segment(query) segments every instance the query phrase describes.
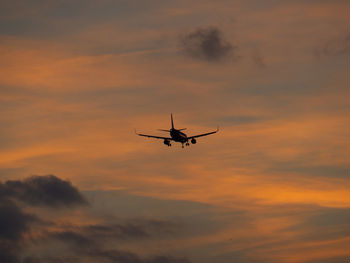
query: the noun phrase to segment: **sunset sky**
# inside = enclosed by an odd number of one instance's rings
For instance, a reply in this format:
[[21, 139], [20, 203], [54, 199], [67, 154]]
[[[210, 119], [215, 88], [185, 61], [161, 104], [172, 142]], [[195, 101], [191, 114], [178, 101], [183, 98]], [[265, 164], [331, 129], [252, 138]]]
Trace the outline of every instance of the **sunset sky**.
[[[225, 0], [219, 1], [117, 0], [1, 0], [0, 8], [0, 263], [59, 263], [63, 262], [144, 263], [350, 263], [350, 0]], [[209, 132], [220, 126], [219, 133], [198, 139], [197, 144], [183, 149], [179, 143], [167, 148], [163, 141], [136, 136], [134, 131], [163, 136], [167, 134], [156, 129], [170, 129], [170, 113], [174, 114], [175, 128], [186, 128], [187, 135]]]

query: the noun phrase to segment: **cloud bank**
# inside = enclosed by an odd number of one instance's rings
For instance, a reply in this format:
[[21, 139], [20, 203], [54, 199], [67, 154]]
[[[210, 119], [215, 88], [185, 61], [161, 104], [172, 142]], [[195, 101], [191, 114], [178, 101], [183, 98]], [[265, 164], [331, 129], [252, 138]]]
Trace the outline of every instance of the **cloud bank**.
[[[104, 221], [100, 223], [91, 224], [85, 223], [93, 219], [87, 215], [83, 216], [83, 222], [75, 223], [69, 223], [58, 217], [67, 209], [79, 209], [84, 214], [89, 207], [88, 202], [79, 190], [68, 181], [63, 180], [53, 175], [34, 176], [21, 180], [10, 180], [0, 184], [0, 262], [14, 263], [76, 262], [95, 262], [101, 260], [105, 262], [138, 263], [188, 263], [187, 259], [164, 255], [156, 255], [142, 256], [126, 249], [120, 249], [114, 245], [110, 247], [110, 241], [113, 245], [116, 241], [123, 242], [128, 242], [132, 240], [148, 240], [155, 236], [174, 233], [179, 226], [169, 221], [144, 219], [140, 220], [131, 219], [121, 223], [108, 223]], [[41, 246], [44, 244], [49, 247], [61, 244], [66, 247], [61, 250], [56, 248], [54, 255], [44, 253], [30, 252], [29, 246]], [[48, 220], [41, 217], [47, 213], [47, 208], [55, 208], [58, 218]], [[70, 210], [69, 215], [75, 212]]]

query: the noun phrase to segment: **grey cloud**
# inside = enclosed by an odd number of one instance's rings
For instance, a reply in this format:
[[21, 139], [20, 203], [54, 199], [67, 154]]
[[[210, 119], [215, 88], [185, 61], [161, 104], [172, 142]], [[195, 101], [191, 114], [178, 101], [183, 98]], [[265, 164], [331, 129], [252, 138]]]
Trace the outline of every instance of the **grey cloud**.
[[124, 263], [141, 263], [141, 259], [135, 254], [130, 252], [115, 250], [95, 250], [89, 252], [89, 255], [98, 258], [106, 259], [110, 261], [110, 262], [114, 262], [119, 263], [117, 262]]
[[90, 247], [107, 240], [124, 240], [149, 238], [163, 234], [173, 233], [178, 230], [179, 226], [176, 224], [171, 222], [156, 220], [129, 220], [131, 221], [123, 224], [101, 224], [89, 225], [81, 227], [71, 227], [67, 226], [66, 230], [48, 233], [45, 238], [58, 240], [63, 242], [67, 242], [82, 247]]
[[78, 190], [77, 188], [72, 185], [69, 181], [65, 181], [55, 176], [51, 175], [45, 176], [33, 176], [23, 180], [24, 181], [17, 180], [13, 181], [11, 180], [2, 185], [0, 183], [0, 196], [5, 195], [9, 197], [14, 198], [31, 205], [44, 205], [53, 207], [57, 207], [77, 205], [87, 204], [87, 202]]
[[160, 233], [171, 233], [178, 230], [179, 226], [173, 222], [156, 220], [131, 220], [125, 224], [103, 225], [91, 225], [84, 228], [84, 232], [92, 234], [95, 236], [99, 236], [100, 235], [104, 236], [108, 235], [119, 238], [141, 238], [153, 235]]
[[126, 224], [128, 225], [110, 225], [112, 226], [104, 225], [95, 225], [87, 226], [85, 229], [86, 232], [92, 233], [96, 236], [101, 236], [99, 235], [106, 236], [111, 236], [121, 238], [136, 237], [136, 238], [148, 236], [148, 234], [145, 229], [141, 226], [130, 224]]
[[[178, 230], [180, 225], [170, 221], [160, 220], [129, 219], [117, 224], [102, 223], [93, 225], [79, 226], [60, 224], [53, 222], [49, 223], [63, 230], [51, 233], [46, 227], [47, 222], [41, 220], [34, 215], [27, 214], [24, 210], [25, 205], [43, 205], [42, 209], [48, 207], [64, 207], [69, 205], [86, 203], [79, 191], [68, 182], [51, 175], [42, 177], [36, 176], [21, 180], [0, 183], [0, 262], [15, 263], [42, 263], [81, 262], [95, 262], [148, 263], [188, 263], [187, 259], [165, 255], [161, 253], [148, 257], [142, 256], [132, 251], [124, 251], [117, 248], [106, 249], [105, 245], [111, 241], [123, 241], [130, 239], [150, 238], [164, 234], [172, 234]], [[23, 250], [27, 247], [27, 242], [32, 242], [39, 246], [44, 243], [49, 246], [58, 241], [65, 243], [64, 250], [56, 255], [45, 254], [39, 255], [31, 255], [29, 249], [24, 256]], [[30, 236], [36, 226], [40, 231], [38, 236]], [[24, 242], [23, 237], [25, 234], [32, 237]]]
[[182, 37], [180, 41], [182, 50], [185, 54], [193, 58], [207, 61], [212, 62], [217, 62], [229, 57], [233, 58], [237, 58], [237, 47], [233, 45], [224, 39], [222, 32], [218, 29], [214, 27], [207, 28], [198, 29]]
[[12, 243], [1, 240], [0, 241], [0, 262], [13, 263], [19, 263], [18, 248], [13, 245]]
[[28, 256], [30, 257], [26, 257], [23, 259], [23, 263], [78, 263], [82, 261], [76, 257], [71, 256], [69, 257], [47, 257], [41, 258], [33, 256]]
[[57, 207], [70, 205], [80, 203], [87, 203], [79, 191], [68, 182], [51, 175], [52, 176], [34, 176], [22, 181], [8, 181], [4, 183], [0, 183], [0, 262], [15, 263], [20, 262], [20, 257], [22, 249], [22, 240], [24, 235], [30, 231], [31, 223], [43, 223], [38, 217], [24, 212], [22, 207], [24, 204], [37, 205], [48, 205]]
[[[154, 9], [166, 4], [168, 1], [161, 1], [157, 0], [151, 1], [117, 1], [101, 0], [97, 2], [93, 0], [85, 0], [67, 1], [68, 0], [57, 1], [49, 0], [45, 1], [37, 0], [27, 1], [21, 0], [11, 1], [5, 0], [1, 1], [0, 16], [0, 34], [5, 35], [18, 36], [29, 36], [37, 38], [55, 38], [69, 35], [73, 35], [80, 31], [100, 24], [104, 24], [104, 21], [123, 21], [124, 26], [128, 25], [133, 26], [135, 21], [134, 17], [142, 18], [146, 13], [150, 14]], [[144, 18], [145, 23], [151, 23]]]
[[51, 237], [55, 239], [59, 240], [66, 243], [67, 242], [75, 244], [79, 246], [88, 246], [93, 244], [93, 240], [92, 240], [81, 234], [73, 231], [63, 231], [61, 232], [51, 233], [50, 236]]
[[256, 123], [263, 121], [266, 119], [265, 117], [248, 115], [236, 115], [234, 116], [226, 116], [219, 118], [220, 122], [222, 123], [226, 123], [232, 125], [240, 125]]
[[22, 236], [29, 228], [29, 223], [35, 220], [35, 217], [31, 215], [25, 213], [15, 204], [12, 201], [3, 199], [4, 200], [0, 200], [1, 204], [0, 205], [0, 239], [5, 240], [18, 241]]
[[0, 197], [0, 262], [14, 263], [19, 262], [19, 252], [21, 251], [20, 242], [23, 236], [29, 229], [31, 222], [36, 221], [36, 217], [23, 212], [14, 202], [6, 198]]
[[317, 48], [315, 48], [315, 54], [318, 56], [336, 56], [340, 55], [349, 54], [350, 52], [350, 33], [347, 33], [340, 36], [330, 39]]
[[97, 258], [106, 259], [110, 262], [119, 263], [186, 263], [191, 262], [186, 259], [184, 258], [179, 258], [168, 256], [157, 256], [149, 258], [142, 258], [137, 255], [137, 254], [130, 252], [118, 250], [96, 250], [94, 251], [90, 251], [89, 254], [90, 255]]
[[126, 239], [135, 239], [147, 237], [149, 235], [141, 227], [129, 225], [104, 225], [101, 224], [97, 225], [92, 225], [84, 227], [78, 227], [57, 232], [48, 233], [45, 239], [52, 239], [72, 244], [77, 246], [78, 250], [94, 247], [98, 244], [107, 241], [105, 240]]
[[166, 256], [158, 256], [146, 261], [148, 263], [187, 263], [190, 261], [184, 258], [177, 258]]

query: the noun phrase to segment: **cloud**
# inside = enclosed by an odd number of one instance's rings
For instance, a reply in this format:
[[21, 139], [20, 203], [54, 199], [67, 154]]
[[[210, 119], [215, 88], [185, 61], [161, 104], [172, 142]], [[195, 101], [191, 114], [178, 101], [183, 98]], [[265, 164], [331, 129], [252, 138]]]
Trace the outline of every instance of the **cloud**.
[[0, 262], [15, 263], [20, 262], [20, 256], [22, 248], [21, 244], [25, 234], [29, 233], [32, 223], [40, 223], [41, 221], [37, 216], [24, 212], [24, 205], [41, 205], [57, 207], [68, 206], [75, 204], [85, 204], [86, 201], [79, 191], [68, 182], [60, 179], [52, 175], [47, 176], [35, 176], [19, 181], [8, 181], [4, 183], [0, 183]]
[[24, 258], [23, 263], [78, 263], [82, 261], [76, 257], [49, 257], [41, 258], [33, 256], [28, 257]]
[[2, 185], [0, 184], [0, 196], [5, 195], [9, 197], [14, 198], [31, 205], [42, 205], [54, 207], [58, 207], [67, 206], [87, 204], [86, 200], [80, 193], [77, 188], [73, 186], [69, 181], [65, 181], [53, 175], [48, 175], [46, 176], [33, 176], [22, 181], [18, 180], [13, 181], [11, 180]]
[[[140, 256], [136, 253], [129, 251], [117, 249], [105, 249], [105, 243], [110, 243], [111, 240], [130, 238], [140, 238], [151, 237], [148, 233], [148, 227], [153, 228], [154, 226], [162, 228], [169, 225], [167, 223], [162, 221], [161, 223], [146, 220], [143, 225], [138, 225], [138, 226], [130, 224], [122, 225], [102, 225], [102, 224], [83, 227], [77, 227], [72, 230], [50, 233], [42, 239], [47, 241], [51, 240], [57, 240], [74, 246], [69, 246], [69, 251], [65, 251], [68, 254], [78, 255], [82, 259], [88, 256], [87, 262], [103, 260], [103, 262], [141, 263], [185, 263], [189, 262], [187, 259], [174, 257], [165, 255], [157, 255], [145, 258]], [[54, 259], [52, 257], [50, 262], [60, 262], [61, 258]], [[36, 262], [34, 259], [29, 257], [26, 262]], [[47, 259], [34, 258], [42, 262], [47, 262]]]
[[224, 39], [222, 32], [218, 29], [214, 27], [210, 27], [208, 28], [201, 28], [194, 31], [186, 35], [181, 38], [181, 47], [184, 53], [193, 58], [207, 61], [212, 62], [217, 62], [229, 57], [237, 58], [236, 49], [238, 48]]
[[135, 239], [141, 239], [148, 238], [164, 234], [172, 234], [179, 230], [179, 226], [173, 222], [157, 220], [127, 220], [127, 223], [113, 224], [96, 224], [83, 226], [79, 227], [75, 226], [66, 226], [65, 230], [48, 233], [47, 237], [50, 238], [65, 242], [69, 242], [81, 246], [90, 246], [100, 242], [106, 241], [108, 239], [118, 240]]
[[2, 240], [19, 241], [22, 236], [29, 228], [29, 223], [35, 220], [35, 217], [25, 213], [13, 202], [9, 200], [1, 200], [0, 207], [0, 239]]
[[[34, 176], [21, 180], [10, 180], [0, 184], [0, 262], [15, 263], [22, 262], [26, 263], [69, 262], [94, 262], [98, 261], [109, 262], [138, 263], [156, 263], [160, 262], [171, 263], [187, 263], [189, 260], [164, 255], [160, 253], [153, 256], [145, 257], [135, 252], [108, 246], [110, 244], [118, 241], [145, 239], [149, 241], [152, 237], [163, 233], [172, 234], [178, 229], [178, 225], [172, 222], [164, 220], [137, 219], [127, 220], [123, 223], [109, 223], [103, 222], [96, 224], [80, 224], [64, 222], [59, 219], [48, 222], [40, 219], [37, 215], [44, 216], [46, 207], [63, 208], [69, 206], [86, 204], [87, 202], [77, 188], [70, 183], [52, 175], [45, 176]], [[56, 248], [55, 255], [31, 253], [30, 246], [56, 246], [57, 241], [65, 245], [61, 248]], [[28, 210], [35, 211], [35, 214], [30, 214], [25, 211]], [[40, 206], [34, 210], [30, 206]], [[88, 221], [92, 218], [83, 218]]]
[[348, 54], [350, 53], [350, 33], [346, 33], [346, 34], [341, 35], [334, 38], [330, 39], [315, 49], [315, 54], [318, 56], [337, 56], [341, 55]]
[[61, 231], [63, 232], [59, 232], [53, 233], [52, 232], [51, 237], [61, 241], [67, 243], [67, 242], [75, 244], [79, 246], [88, 246], [92, 244], [93, 242], [94, 241], [88, 238], [83, 235], [73, 231]]
[[20, 261], [18, 256], [20, 249], [20, 242], [23, 236], [29, 229], [30, 223], [36, 221], [36, 217], [32, 215], [28, 214], [24, 212], [12, 201], [6, 198], [0, 197], [0, 262], [5, 262], [10, 263]]
[[130, 221], [124, 224], [102, 225], [103, 224], [96, 225], [92, 225], [84, 227], [83, 231], [93, 236], [111, 236], [115, 238], [123, 239], [128, 238], [142, 238], [154, 235], [157, 233], [172, 233], [178, 229], [178, 225], [172, 222], [157, 220], [129, 220]]
[[137, 254], [125, 251], [117, 250], [93, 250], [89, 252], [89, 256], [90, 255], [97, 258], [106, 259], [110, 262], [121, 263], [186, 263], [190, 262], [187, 259], [183, 258], [179, 258], [167, 256], [159, 256], [148, 258], [140, 258]]

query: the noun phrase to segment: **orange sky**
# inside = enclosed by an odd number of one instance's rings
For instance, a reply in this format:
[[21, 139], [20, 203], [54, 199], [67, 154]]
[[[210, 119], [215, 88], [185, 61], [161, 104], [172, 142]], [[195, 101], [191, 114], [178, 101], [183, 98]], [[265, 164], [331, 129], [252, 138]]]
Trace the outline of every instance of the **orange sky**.
[[[164, 246], [186, 256], [193, 262], [201, 262], [200, 251], [207, 250], [206, 261], [233, 262], [349, 262], [350, 254], [346, 248], [349, 244], [350, 233], [338, 234], [350, 224], [343, 221], [350, 214], [350, 107], [349, 103], [350, 5], [348, 1], [257, 1], [175, 1], [71, 1], [46, 2], [6, 1], [1, 2], [0, 53], [0, 98], [1, 102], [0, 177], [2, 181], [20, 179], [33, 175], [53, 174], [70, 181], [82, 191], [99, 191], [121, 190], [129, 195], [166, 201], [179, 200], [210, 205], [219, 210], [210, 213], [215, 222], [224, 226], [211, 232], [164, 241]], [[212, 61], [186, 54], [181, 40], [197, 29], [217, 28], [223, 40], [235, 48], [225, 58]], [[174, 115], [176, 128], [187, 127], [187, 135], [210, 131], [220, 125], [219, 134], [199, 139], [197, 144], [183, 150], [179, 144], [169, 148], [160, 141], [135, 136], [134, 129], [148, 133], [162, 134], [156, 128], [169, 129], [171, 111]], [[228, 214], [242, 210], [250, 220], [237, 228]], [[126, 247], [142, 253], [141, 245], [136, 243]], [[326, 224], [320, 224], [316, 215], [330, 217]], [[150, 241], [149, 252], [160, 243]], [[330, 235], [316, 236], [320, 230]]]

